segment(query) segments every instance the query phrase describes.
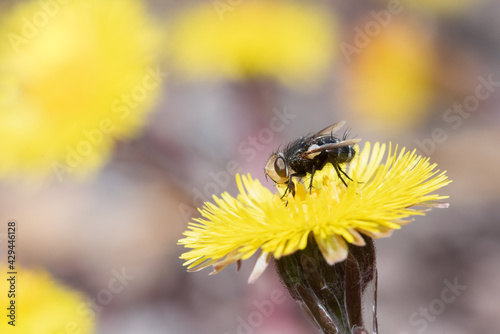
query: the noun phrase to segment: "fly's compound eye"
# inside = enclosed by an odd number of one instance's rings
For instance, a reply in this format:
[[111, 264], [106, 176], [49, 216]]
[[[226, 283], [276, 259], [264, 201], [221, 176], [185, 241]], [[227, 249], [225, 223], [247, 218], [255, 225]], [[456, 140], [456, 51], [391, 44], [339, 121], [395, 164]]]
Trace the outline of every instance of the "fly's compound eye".
[[281, 153], [273, 155], [268, 161], [265, 170], [266, 174], [276, 183], [282, 184], [286, 184], [289, 180], [289, 170], [286, 164], [284, 157]]
[[287, 167], [285, 163], [285, 161], [283, 157], [280, 156], [276, 158], [274, 164], [274, 169], [277, 175], [281, 178], [287, 178], [288, 176]]

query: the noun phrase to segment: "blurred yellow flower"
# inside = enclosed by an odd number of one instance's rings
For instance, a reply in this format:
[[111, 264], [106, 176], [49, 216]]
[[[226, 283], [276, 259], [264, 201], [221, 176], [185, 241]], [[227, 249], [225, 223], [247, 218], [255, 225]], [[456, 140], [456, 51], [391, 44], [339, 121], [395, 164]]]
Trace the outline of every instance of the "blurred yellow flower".
[[[0, 333], [38, 334], [43, 333], [75, 333], [86, 334], [93, 333], [95, 325], [94, 312], [90, 307], [83, 294], [62, 285], [56, 281], [47, 273], [41, 270], [35, 270], [19, 269], [14, 281], [9, 279], [11, 275], [4, 275], [0, 281], [0, 303], [3, 315], [0, 324]], [[2, 274], [10, 271], [6, 267], [2, 267]], [[7, 322], [14, 321], [15, 327]]]
[[381, 27], [380, 34], [370, 37], [366, 47], [360, 49], [357, 55], [353, 57], [349, 74], [345, 87], [348, 108], [370, 122], [376, 122], [378, 127], [394, 130], [399, 129], [403, 130], [419, 124], [425, 117], [429, 111], [429, 105], [433, 96], [432, 78], [435, 68], [435, 56], [421, 29], [414, 25], [396, 19], [385, 27]]
[[216, 273], [232, 262], [247, 259], [261, 248], [262, 252], [249, 281], [253, 282], [260, 274], [273, 256], [277, 259], [294, 253], [305, 248], [310, 237], [313, 237], [327, 263], [331, 265], [344, 260], [348, 254], [348, 243], [363, 247], [366, 243], [360, 233], [373, 238], [387, 237], [396, 229], [412, 220], [406, 219], [413, 215], [424, 215], [426, 210], [411, 208], [415, 206], [448, 207], [435, 201], [448, 197], [430, 193], [450, 183], [444, 172], [435, 171], [436, 164], [430, 164], [428, 160], [412, 152], [405, 152], [404, 148], [397, 154], [390, 149], [385, 163], [381, 163], [386, 153], [386, 145], [366, 143], [358, 158], [351, 163], [348, 173], [352, 181], [346, 189], [333, 168], [325, 168], [315, 174], [315, 182], [310, 194], [302, 184], [308, 184], [307, 178], [301, 183], [296, 184], [296, 194], [282, 198], [282, 193], [273, 193], [249, 176], [236, 176], [240, 194], [235, 198], [224, 192], [220, 197], [214, 196], [214, 203], [207, 202], [200, 212], [203, 217], [192, 221], [179, 244], [192, 249], [181, 255], [190, 270], [195, 271], [212, 265]]
[[84, 175], [101, 165], [112, 148], [114, 140], [131, 137], [136, 134], [145, 121], [145, 114], [150, 109], [158, 94], [163, 75], [158, 69], [156, 60], [161, 36], [158, 30], [149, 23], [150, 19], [139, 1], [133, 0], [73, 0], [68, 2], [48, 1], [36, 1], [20, 2], [0, 19], [0, 35], [5, 37], [0, 43], [0, 164], [0, 178], [9, 174], [40, 177], [52, 172], [60, 179], [69, 174]]
[[299, 85], [313, 83], [322, 75], [332, 61], [336, 38], [332, 18], [310, 4], [290, 1], [244, 1], [233, 7], [217, 8], [217, 2], [205, 3], [187, 10], [179, 16], [172, 26], [169, 43], [171, 60], [181, 73], [189, 78], [216, 79], [221, 78], [239, 80], [254, 76], [271, 77], [289, 85]]
[[467, 10], [471, 10], [472, 5], [476, 6], [480, 5], [481, 0], [477, 1], [469, 0], [438, 0], [440, 1], [432, 0], [421, 0], [417, 1], [412, 1], [404, 2], [404, 4], [418, 10], [433, 13], [439, 14], [447, 16], [455, 16], [455, 15], [467, 12]]

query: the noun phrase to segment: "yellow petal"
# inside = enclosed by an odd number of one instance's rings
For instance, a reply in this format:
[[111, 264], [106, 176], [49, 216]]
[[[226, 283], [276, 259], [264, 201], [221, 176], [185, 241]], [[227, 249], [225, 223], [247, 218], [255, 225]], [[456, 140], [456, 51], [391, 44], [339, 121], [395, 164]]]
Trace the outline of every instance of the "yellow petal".
[[323, 256], [328, 264], [331, 265], [346, 259], [348, 252], [348, 248], [346, 243], [343, 238], [337, 235], [332, 236], [323, 238], [314, 235], [317, 244]]

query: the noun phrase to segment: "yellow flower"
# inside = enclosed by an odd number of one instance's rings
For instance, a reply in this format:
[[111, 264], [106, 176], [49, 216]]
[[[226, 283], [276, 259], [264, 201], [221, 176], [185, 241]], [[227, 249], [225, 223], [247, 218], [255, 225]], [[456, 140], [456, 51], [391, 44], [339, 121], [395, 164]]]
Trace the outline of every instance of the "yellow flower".
[[191, 8], [179, 16], [171, 28], [171, 33], [169, 42], [172, 61], [181, 73], [190, 78], [214, 79], [222, 78], [239, 80], [251, 76], [261, 76], [275, 78], [289, 85], [301, 84], [313, 82], [323, 73], [332, 59], [336, 36], [333, 36], [332, 18], [309, 4], [285, 1], [245, 1], [228, 9], [221, 9], [211, 2]]
[[38, 177], [54, 172], [58, 176], [65, 176], [72, 173], [82, 175], [101, 165], [112, 148], [116, 139], [125, 139], [137, 134], [157, 95], [161, 78], [157, 72], [155, 59], [159, 49], [160, 34], [151, 24], [140, 2], [133, 0], [73, 0], [64, 3], [37, 1], [20, 2], [0, 19], [0, 35], [4, 37], [0, 44], [0, 177], [14, 173]]
[[[2, 293], [0, 295], [0, 304], [2, 308], [2, 313], [8, 315], [15, 313], [15, 327], [7, 323], [14, 318], [3, 315], [0, 324], [0, 333], [9, 333], [35, 334], [44, 333], [74, 333], [87, 334], [93, 332], [95, 326], [93, 312], [89, 307], [84, 295], [79, 292], [70, 289], [53, 280], [46, 271], [20, 269], [14, 281], [8, 281], [3, 274], [0, 285]], [[14, 310], [5, 310], [11, 305], [11, 301], [15, 301]], [[9, 297], [7, 291], [15, 291], [15, 296]], [[2, 273], [7, 273], [8, 269], [4, 267]], [[12, 289], [11, 283], [15, 283], [15, 288]], [[7, 274], [7, 278], [11, 277]]]
[[433, 50], [426, 39], [420, 27], [401, 20], [395, 20], [381, 30], [380, 34], [371, 38], [369, 43], [366, 47], [361, 49], [352, 62], [350, 76], [345, 85], [348, 97], [346, 101], [350, 109], [361, 117], [375, 123], [380, 127], [392, 130], [407, 129], [422, 122], [430, 109], [428, 108], [433, 96], [432, 77], [434, 75], [436, 62]]
[[[207, 203], [200, 211], [203, 218], [193, 219], [179, 244], [192, 249], [182, 255], [189, 270], [194, 271], [213, 265], [215, 273], [234, 261], [247, 259], [261, 248], [262, 252], [249, 281], [253, 282], [265, 268], [271, 256], [278, 259], [307, 247], [308, 237], [312, 235], [325, 259], [330, 265], [345, 260], [349, 243], [362, 247], [365, 243], [360, 233], [376, 238], [389, 236], [393, 230], [411, 221], [407, 218], [412, 215], [424, 215], [426, 211], [411, 206], [448, 206], [434, 201], [448, 197], [430, 193], [449, 183], [444, 172], [435, 171], [436, 166], [414, 152], [405, 152], [404, 147], [398, 155], [389, 148], [385, 163], [381, 163], [386, 151], [386, 145], [376, 143], [372, 149], [370, 143], [366, 143], [365, 148], [351, 164], [348, 172], [353, 181], [346, 188], [338, 178], [333, 168], [325, 168], [314, 176], [315, 183], [311, 193], [300, 183], [296, 185], [296, 193], [281, 200], [281, 193], [274, 194], [250, 176], [236, 177], [240, 194], [235, 198], [226, 193], [214, 198], [215, 204]], [[305, 179], [304, 184], [310, 184]]]

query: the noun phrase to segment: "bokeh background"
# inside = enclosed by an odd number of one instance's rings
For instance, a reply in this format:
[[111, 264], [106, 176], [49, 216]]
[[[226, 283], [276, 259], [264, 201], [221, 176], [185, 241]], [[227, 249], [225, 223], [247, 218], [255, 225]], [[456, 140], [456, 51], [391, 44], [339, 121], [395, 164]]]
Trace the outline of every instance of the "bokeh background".
[[[176, 244], [199, 205], [224, 191], [236, 195], [235, 172], [250, 173], [272, 189], [273, 184], [265, 179], [263, 169], [268, 156], [281, 144], [346, 119], [353, 135], [364, 140], [396, 143], [430, 157], [454, 182], [439, 193], [450, 195], [450, 209], [433, 211], [388, 238], [377, 241], [379, 270], [378, 309], [380, 333], [497, 333], [500, 323], [500, 181], [500, 2], [494, 0], [332, 1], [234, 1], [46, 0], [42, 1], [2, 1], [0, 8], [0, 265], [7, 265], [7, 221], [17, 221], [16, 263], [26, 272], [35, 272], [51, 282], [54, 293], [35, 279], [20, 279], [18, 291], [48, 291], [46, 295], [27, 294], [18, 322], [44, 323], [44, 330], [2, 327], [2, 333], [77, 333], [68, 323], [80, 324], [81, 333], [208, 333], [304, 334], [318, 332], [282, 287], [271, 266], [254, 285], [246, 284], [254, 259], [247, 260], [238, 274], [233, 266], [212, 277], [208, 271], [187, 273], [178, 256], [185, 250]], [[270, 312], [256, 316], [262, 303], [274, 295], [287, 295]], [[452, 302], [441, 294], [452, 283], [460, 284]], [[57, 296], [73, 290], [72, 303]]]

